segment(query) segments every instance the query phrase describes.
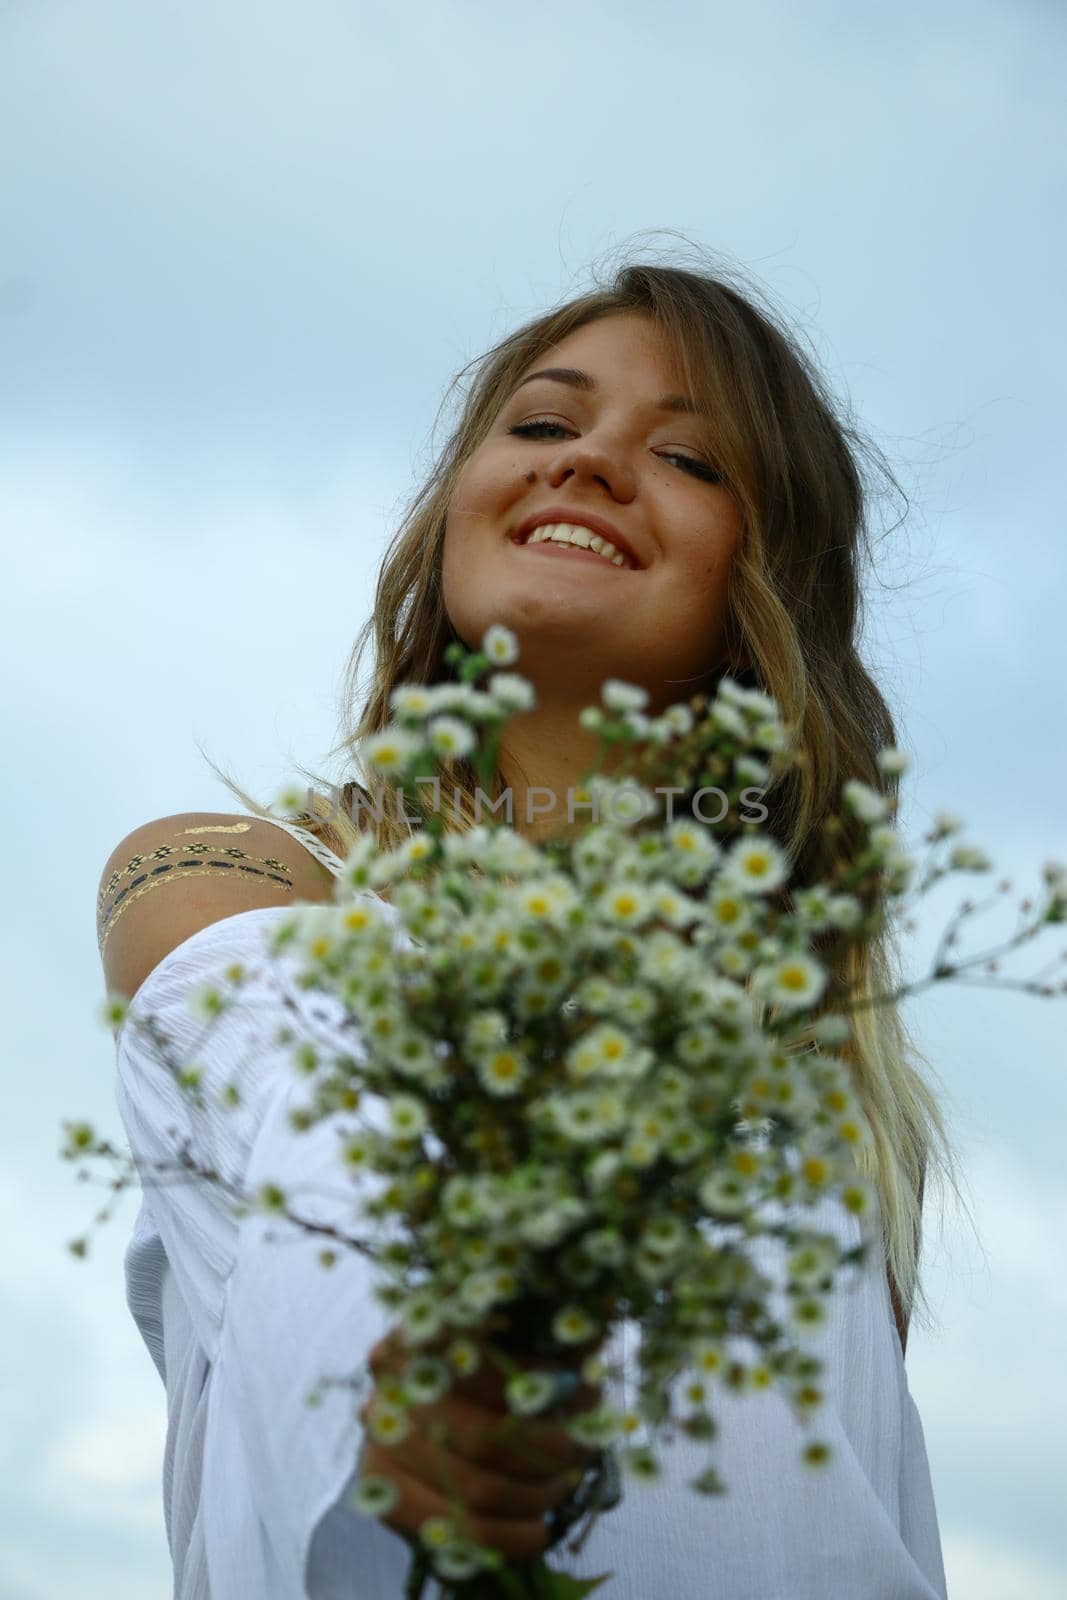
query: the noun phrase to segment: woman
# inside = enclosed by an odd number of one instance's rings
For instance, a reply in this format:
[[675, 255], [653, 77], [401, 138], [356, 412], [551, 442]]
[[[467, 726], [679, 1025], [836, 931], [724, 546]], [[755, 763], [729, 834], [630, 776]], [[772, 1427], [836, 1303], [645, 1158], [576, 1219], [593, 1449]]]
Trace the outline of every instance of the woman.
[[[713, 686], [725, 671], [772, 694], [798, 733], [806, 760], [774, 793], [769, 825], [807, 874], [830, 866], [819, 825], [850, 777], [884, 788], [874, 756], [895, 739], [891, 714], [857, 654], [865, 505], [859, 445], [796, 343], [756, 301], [714, 275], [642, 264], [516, 331], [483, 358], [450, 442], [384, 559], [372, 615], [355, 646], [348, 683], [373, 636], [374, 687], [346, 743], [358, 763], [360, 741], [388, 723], [396, 685], [447, 678], [442, 651], [457, 636], [474, 649], [491, 622], [511, 628], [538, 705], [507, 724], [492, 793], [510, 796], [515, 827], [537, 838], [567, 822], [567, 797], [596, 753], [576, 719], [610, 676], [645, 686], [651, 713]], [[567, 1496], [582, 1459], [561, 1429], [540, 1425], [537, 1469], [478, 1444], [478, 1425], [501, 1411], [500, 1392], [483, 1375], [438, 1404], [401, 1447], [363, 1439], [363, 1468], [394, 1477], [401, 1497], [384, 1524], [362, 1516], [348, 1502], [352, 1416], [302, 1415], [289, 1390], [340, 1361], [342, 1347], [380, 1378], [397, 1363], [386, 1317], [372, 1308], [360, 1262], [324, 1289], [328, 1274], [224, 1217], [225, 1205], [201, 1185], [194, 1198], [147, 1192], [127, 1265], [131, 1307], [168, 1385], [167, 1516], [178, 1596], [400, 1596], [410, 1533], [447, 1508], [429, 1432], [436, 1414], [458, 1425], [447, 1464], [476, 1515], [475, 1535], [519, 1558], [545, 1548], [544, 1513]], [[837, 1431], [834, 1487], [793, 1477], [796, 1429], [783, 1404], [757, 1421], [749, 1403], [723, 1417], [725, 1500], [708, 1504], [687, 1488], [682, 1451], [657, 1490], [630, 1487], [622, 1510], [601, 1518], [583, 1555], [566, 1570], [615, 1572], [604, 1600], [656, 1600], [671, 1593], [712, 1597], [944, 1597], [945, 1582], [923, 1434], [903, 1369], [909, 1315], [921, 1298], [918, 1265], [924, 1174], [953, 1168], [939, 1108], [894, 1010], [861, 1010], [849, 1054], [855, 1087], [874, 1134], [868, 1172], [879, 1193], [885, 1251], [855, 1295], [837, 1297], [827, 1359], [837, 1377], [830, 1413]], [[302, 834], [320, 864], [269, 849], [270, 818], [238, 785], [223, 779], [259, 821], [181, 816], [146, 825], [121, 843], [105, 868], [101, 901], [108, 983], [177, 1025], [191, 985], [227, 957], [247, 958], [280, 905], [329, 896], [328, 878], [363, 825], [395, 844], [410, 825], [389, 805], [377, 817], [351, 782], [338, 809], [318, 796]], [[237, 1135], [224, 1114], [204, 1113], [233, 1177], [307, 1178], [331, 1159], [322, 1130], [295, 1141], [285, 1125], [285, 1069], [266, 1066], [261, 1034], [257, 1071]], [[188, 1115], [166, 1076], [148, 1066], [128, 1028], [120, 1036], [120, 1105], [138, 1161], [166, 1158], [163, 1123]], [[858, 992], [892, 988], [891, 950], [884, 939], [850, 949], [841, 970]], [[245, 1036], [236, 1022], [203, 1069], [222, 1083]], [[213, 869], [207, 832], [241, 830], [263, 853], [231, 846]], [[462, 801], [455, 827], [470, 824], [476, 773], [462, 761], [452, 771]], [[280, 1012], [267, 987], [256, 998], [262, 1019]], [[322, 1004], [310, 1029], [337, 1021]], [[162, 876], [140, 884], [153, 853]], [[566, 1409], [591, 1403], [583, 1389]]]

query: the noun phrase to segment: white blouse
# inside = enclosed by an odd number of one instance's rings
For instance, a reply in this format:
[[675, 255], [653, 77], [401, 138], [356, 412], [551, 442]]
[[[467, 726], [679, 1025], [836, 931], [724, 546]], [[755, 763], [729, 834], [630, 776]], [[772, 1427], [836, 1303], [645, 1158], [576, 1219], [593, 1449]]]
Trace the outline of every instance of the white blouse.
[[[117, 1103], [142, 1180], [142, 1201], [125, 1257], [126, 1301], [166, 1388], [168, 1422], [162, 1476], [164, 1514], [177, 1600], [401, 1600], [412, 1551], [399, 1534], [349, 1504], [363, 1438], [358, 1410], [370, 1387], [352, 1386], [392, 1318], [371, 1294], [375, 1268], [359, 1252], [343, 1249], [329, 1270], [317, 1258], [327, 1240], [257, 1211], [238, 1221], [218, 1184], [191, 1176], [176, 1160], [180, 1150], [243, 1192], [278, 1182], [301, 1218], [359, 1234], [352, 1176], [337, 1161], [338, 1136], [356, 1126], [354, 1113], [339, 1113], [301, 1134], [292, 1131], [287, 1112], [310, 1097], [291, 1065], [292, 1045], [274, 1040], [279, 1025], [358, 1057], [361, 1050], [336, 997], [299, 988], [294, 956], [267, 956], [263, 938], [289, 907], [244, 911], [207, 926], [170, 951], [141, 984], [117, 1037]], [[946, 1600], [945, 1574], [922, 1424], [908, 1385], [880, 1252], [872, 1251], [863, 1267], [842, 1270], [825, 1326], [807, 1342], [826, 1363], [823, 1404], [806, 1433], [776, 1391], [741, 1397], [715, 1391], [711, 1411], [720, 1425], [713, 1456], [728, 1493], [707, 1499], [688, 1486], [713, 1455], [681, 1434], [661, 1449], [662, 1477], [651, 1486], [626, 1480], [621, 1504], [601, 1516], [578, 1556], [559, 1543], [548, 1555], [550, 1566], [580, 1575], [615, 1574], [595, 1595], [616, 1600]], [[250, 969], [240, 1003], [206, 1034], [186, 1005], [191, 992], [236, 959]], [[605, 1350], [624, 1372], [604, 1385], [605, 1401], [622, 1405], [635, 1395], [637, 1325], [624, 1321]], [[170, 1041], [173, 1065], [199, 1064], [204, 1110], [196, 1108], [131, 1020], [150, 1015]], [[860, 1239], [859, 1221], [831, 1199], [805, 1220], [851, 1247]], [[798, 1457], [808, 1436], [829, 1442], [834, 1459], [819, 1472], [804, 1468]], [[764, 1239], [749, 1247], [759, 1268], [779, 1284], [785, 1276]], [[336, 873], [342, 863], [294, 824], [285, 827]], [[321, 1405], [308, 1407], [304, 1397], [326, 1376], [351, 1382], [323, 1387]], [[242, 1093], [237, 1107], [220, 1105], [220, 1090], [236, 1081]]]

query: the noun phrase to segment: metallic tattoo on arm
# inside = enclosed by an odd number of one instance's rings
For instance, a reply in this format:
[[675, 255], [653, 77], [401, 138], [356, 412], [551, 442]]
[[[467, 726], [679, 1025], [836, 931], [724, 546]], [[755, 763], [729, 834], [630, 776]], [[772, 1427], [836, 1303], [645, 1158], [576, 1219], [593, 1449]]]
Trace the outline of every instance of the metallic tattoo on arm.
[[[98, 946], [101, 954], [115, 924], [131, 903], [153, 889], [188, 878], [227, 873], [255, 878], [292, 892], [294, 885], [290, 868], [278, 858], [251, 856], [236, 846], [221, 847], [198, 841], [186, 843], [164, 843], [149, 851], [135, 855], [125, 867], [114, 871], [100, 890], [97, 908], [97, 928]], [[213, 825], [183, 830], [187, 834], [247, 832], [248, 824], [232, 825]]]

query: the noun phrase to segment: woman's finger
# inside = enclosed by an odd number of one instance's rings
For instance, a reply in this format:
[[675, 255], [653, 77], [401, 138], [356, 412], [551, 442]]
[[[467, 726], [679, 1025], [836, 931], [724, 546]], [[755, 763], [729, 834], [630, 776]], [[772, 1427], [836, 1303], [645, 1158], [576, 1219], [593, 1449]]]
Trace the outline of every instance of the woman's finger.
[[[446, 1447], [471, 1465], [522, 1482], [536, 1484], [559, 1477], [575, 1469], [586, 1469], [596, 1453], [571, 1438], [564, 1429], [552, 1423], [479, 1406], [464, 1395], [450, 1391], [434, 1402], [409, 1406], [411, 1435], [429, 1435], [438, 1423], [447, 1429]], [[359, 1415], [366, 1426], [374, 1404], [374, 1395], [365, 1399]]]
[[361, 1472], [388, 1478], [398, 1489], [397, 1501], [389, 1513], [379, 1519], [396, 1531], [416, 1539], [424, 1523], [431, 1518], [444, 1517], [457, 1520], [459, 1534], [500, 1552], [506, 1559], [517, 1561], [529, 1560], [544, 1552], [548, 1546], [549, 1534], [547, 1525], [540, 1514], [534, 1517], [470, 1514], [465, 1518], [451, 1506], [446, 1496], [411, 1473], [395, 1457], [395, 1447], [380, 1446], [369, 1440], [365, 1446], [361, 1461]]
[[386, 1445], [373, 1441], [410, 1474], [445, 1497], [454, 1492], [472, 1511], [485, 1516], [537, 1519], [561, 1503], [575, 1488], [583, 1475], [580, 1466], [555, 1472], [551, 1476], [511, 1475], [506, 1469], [506, 1460], [493, 1453], [482, 1463], [464, 1452], [469, 1446], [469, 1435], [458, 1433], [441, 1417], [443, 1429], [414, 1427], [403, 1440]]

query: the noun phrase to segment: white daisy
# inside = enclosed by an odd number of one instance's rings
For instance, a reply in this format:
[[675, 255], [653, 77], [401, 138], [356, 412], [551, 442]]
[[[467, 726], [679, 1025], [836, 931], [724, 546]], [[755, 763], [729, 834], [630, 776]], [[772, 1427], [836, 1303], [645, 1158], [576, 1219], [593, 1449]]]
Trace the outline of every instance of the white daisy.
[[646, 689], [618, 679], [607, 679], [602, 686], [601, 695], [604, 706], [609, 710], [617, 712], [639, 711], [647, 704], [649, 696]]
[[683, 1164], [692, 1160], [706, 1148], [707, 1140], [693, 1127], [681, 1127], [673, 1134], [664, 1147], [666, 1154], [678, 1164]]
[[486, 1048], [502, 1043], [507, 1034], [507, 1018], [501, 1010], [487, 1009], [475, 1012], [469, 1016], [464, 1026], [464, 1041], [467, 1049], [475, 1053]]
[[461, 1581], [474, 1576], [482, 1570], [484, 1562], [480, 1548], [473, 1542], [456, 1538], [451, 1538], [438, 1548], [433, 1558], [435, 1571], [442, 1579]]
[[691, 821], [681, 818], [673, 821], [664, 831], [665, 842], [669, 851], [678, 858], [693, 858], [707, 864], [715, 863], [721, 856], [721, 849], [706, 826], [695, 820]]
[[566, 1344], [578, 1344], [588, 1342], [597, 1331], [597, 1325], [580, 1305], [566, 1305], [558, 1311], [552, 1321], [552, 1334], [560, 1342]]
[[375, 771], [386, 776], [402, 776], [421, 747], [419, 741], [412, 735], [400, 729], [391, 728], [370, 736], [365, 742], [362, 752], [365, 759]]
[[636, 1026], [643, 1024], [654, 1014], [657, 1002], [654, 992], [646, 987], [638, 986], [629, 986], [619, 993], [617, 1001], [617, 1013], [624, 1021]]
[[576, 1142], [591, 1142], [600, 1138], [599, 1120], [590, 1096], [577, 1094], [567, 1096], [555, 1095], [548, 1100], [546, 1109], [550, 1114], [557, 1130], [566, 1138]]
[[670, 984], [678, 981], [688, 964], [689, 954], [683, 942], [666, 930], [658, 929], [642, 941], [640, 949], [636, 951], [641, 975], [650, 980]]
[[451, 1378], [448, 1367], [445, 1362], [435, 1356], [421, 1355], [412, 1362], [405, 1374], [403, 1381], [411, 1404], [429, 1404], [440, 1398], [449, 1389]]
[[836, 1238], [803, 1232], [794, 1242], [792, 1252], [787, 1259], [787, 1268], [790, 1281], [802, 1289], [814, 1289], [835, 1267], [840, 1257], [840, 1249]]
[[405, 1408], [376, 1401], [371, 1407], [367, 1419], [367, 1429], [377, 1441], [387, 1445], [399, 1443], [407, 1437], [410, 1431], [410, 1421]]
[[778, 888], [788, 875], [789, 863], [785, 854], [775, 842], [768, 838], [749, 838], [738, 840], [728, 853], [723, 872], [729, 875], [731, 881], [756, 892], [768, 892]]
[[412, 1095], [402, 1093], [391, 1097], [388, 1103], [388, 1109], [392, 1132], [402, 1138], [416, 1137], [425, 1130], [429, 1120], [428, 1110], [424, 1102]]
[[439, 716], [430, 721], [427, 726], [427, 736], [431, 747], [437, 754], [449, 759], [457, 759], [466, 755], [474, 748], [476, 742], [474, 732], [466, 723], [455, 717]]
[[709, 896], [706, 903], [708, 923], [713, 927], [734, 937], [750, 928], [755, 913], [752, 905], [732, 882], [717, 887]]
[[403, 865], [413, 865], [418, 862], [427, 860], [433, 855], [434, 843], [432, 836], [424, 830], [412, 835], [402, 842], [396, 853]]
[[481, 1360], [478, 1348], [474, 1342], [461, 1336], [452, 1341], [446, 1352], [446, 1358], [454, 1371], [461, 1377], [472, 1376], [479, 1368]]
[[729, 674], [723, 674], [716, 688], [716, 697], [739, 704], [743, 704], [747, 693], [746, 689], [734, 678]]
[[685, 1242], [685, 1229], [679, 1218], [670, 1214], [654, 1217], [645, 1223], [639, 1240], [644, 1248], [660, 1254], [675, 1254]]
[[784, 750], [788, 742], [786, 730], [776, 718], [758, 722], [751, 730], [750, 740], [754, 745], [767, 751], [776, 752]]
[[308, 808], [308, 801], [304, 790], [295, 784], [286, 784], [277, 794], [270, 809], [280, 811], [284, 816], [294, 817], [305, 813]]
[[509, 712], [530, 710], [536, 703], [535, 693], [530, 681], [518, 674], [497, 672], [493, 674], [488, 681], [488, 692], [496, 702]]
[[344, 1140], [342, 1147], [342, 1158], [346, 1165], [354, 1171], [368, 1170], [373, 1160], [378, 1154], [378, 1142], [370, 1133], [356, 1133]]
[[910, 769], [911, 762], [906, 753], [892, 746], [886, 746], [877, 754], [876, 761], [879, 769], [888, 775], [901, 775]]
[[750, 755], [738, 757], [735, 761], [734, 768], [736, 777], [752, 785], [765, 786], [770, 782], [770, 770], [767, 764]]
[[424, 1034], [409, 1027], [394, 1037], [389, 1043], [385, 1053], [388, 1059], [398, 1072], [413, 1079], [422, 1079], [431, 1074], [436, 1064], [436, 1058], [433, 1041]]
[[481, 647], [482, 651], [496, 666], [507, 666], [518, 660], [519, 650], [517, 636], [508, 628], [499, 624], [490, 626], [483, 637]]
[[483, 1217], [483, 1205], [481, 1191], [473, 1179], [455, 1174], [447, 1180], [441, 1193], [441, 1206], [446, 1217], [457, 1226], [468, 1227], [477, 1225]]
[[586, 1234], [581, 1241], [581, 1249], [593, 1261], [602, 1266], [620, 1266], [626, 1259], [626, 1242], [623, 1236], [615, 1227], [603, 1227]]
[[876, 822], [882, 820], [889, 812], [889, 803], [886, 797], [866, 784], [856, 780], [849, 780], [843, 785], [842, 796], [849, 808], [865, 822]]
[[[627, 1140], [622, 1153], [627, 1165], [640, 1169], [647, 1169], [659, 1158], [662, 1148], [661, 1141], [639, 1132], [633, 1132]], [[647, 1255], [642, 1258], [648, 1260]]]
[[458, 1298], [462, 1305], [475, 1312], [491, 1309], [501, 1297], [496, 1279], [496, 1272], [473, 1272], [459, 1284]]
[[644, 886], [630, 881], [624, 881], [609, 886], [598, 900], [596, 910], [613, 924], [628, 927], [640, 925], [649, 915], [652, 909], [649, 896]]
[[825, 986], [827, 977], [825, 970], [809, 956], [797, 952], [785, 957], [761, 973], [762, 984], [772, 1003], [792, 1008], [809, 1006], [817, 1001]]
[[713, 1376], [722, 1372], [726, 1362], [726, 1352], [722, 1344], [710, 1338], [702, 1337], [693, 1342], [690, 1353], [690, 1364], [699, 1374]]
[[717, 701], [713, 706], [710, 716], [713, 723], [718, 727], [739, 738], [745, 738], [748, 733], [748, 725], [743, 714], [736, 706], [724, 701]]
[[526, 1216], [518, 1225], [519, 1237], [526, 1243], [542, 1249], [554, 1246], [587, 1214], [587, 1207], [575, 1197], [565, 1197], [555, 1203], [546, 1206]]
[[355, 1510], [363, 1514], [378, 1517], [385, 1517], [394, 1508], [399, 1498], [399, 1489], [393, 1481], [380, 1475], [366, 1474], [358, 1478], [356, 1486], [349, 1496], [350, 1503]]
[[735, 697], [740, 704], [755, 717], [764, 721], [777, 721], [780, 709], [776, 700], [771, 696], [755, 688], [743, 689]]
[[557, 1389], [554, 1373], [542, 1371], [527, 1371], [518, 1374], [507, 1382], [504, 1395], [510, 1412], [521, 1415], [533, 1415], [543, 1410], [554, 1398]]
[[398, 1309], [397, 1320], [403, 1332], [405, 1342], [411, 1345], [429, 1342], [440, 1332], [443, 1321], [442, 1306], [429, 1289], [417, 1291]]
[[419, 1537], [423, 1544], [433, 1551], [439, 1551], [452, 1541], [454, 1534], [453, 1524], [449, 1518], [443, 1517], [434, 1517], [425, 1520], [419, 1527]]
[[592, 820], [611, 827], [626, 828], [649, 816], [655, 815], [658, 808], [656, 796], [645, 786], [633, 779], [623, 779], [617, 782], [606, 776], [597, 774], [575, 796], [575, 811], [580, 803], [583, 807], [583, 815], [588, 814]]
[[816, 1020], [813, 1026], [815, 1037], [819, 1043], [831, 1047], [845, 1043], [851, 1036], [851, 1027], [846, 1017], [839, 1014], [828, 1014]]
[[600, 1069], [610, 1074], [622, 1074], [632, 1062], [633, 1040], [626, 1032], [610, 1023], [605, 1023], [598, 1026], [585, 1036], [583, 1043], [595, 1051]]
[[751, 1203], [749, 1185], [740, 1174], [719, 1168], [700, 1182], [697, 1192], [699, 1200], [706, 1210], [714, 1215], [732, 1218], [739, 1217], [747, 1211]]
[[488, 1052], [476, 1060], [476, 1071], [480, 1082], [487, 1092], [498, 1096], [516, 1093], [527, 1077], [527, 1067], [521, 1053], [507, 1046]]
[[690, 733], [693, 729], [695, 720], [692, 708], [688, 704], [679, 702], [669, 707], [662, 715], [660, 720], [672, 733], [684, 736]]
[[399, 715], [415, 718], [428, 716], [436, 707], [436, 698], [428, 685], [407, 684], [399, 686], [392, 691], [389, 698], [391, 708]]
[[621, 1158], [617, 1151], [603, 1151], [593, 1159], [586, 1171], [586, 1178], [593, 1191], [599, 1191], [610, 1185], [615, 1178], [621, 1165]]
[[648, 741], [654, 737], [656, 724], [644, 711], [637, 709], [629, 709], [619, 713], [622, 725], [632, 736], [634, 741], [639, 742]]
[[862, 908], [858, 899], [853, 895], [843, 893], [830, 896], [827, 905], [828, 918], [833, 926], [847, 931], [856, 928], [862, 916]]
[[480, 861], [489, 870], [509, 875], [526, 875], [543, 864], [543, 858], [537, 848], [520, 834], [505, 826], [484, 830], [486, 842], [472, 858]]

